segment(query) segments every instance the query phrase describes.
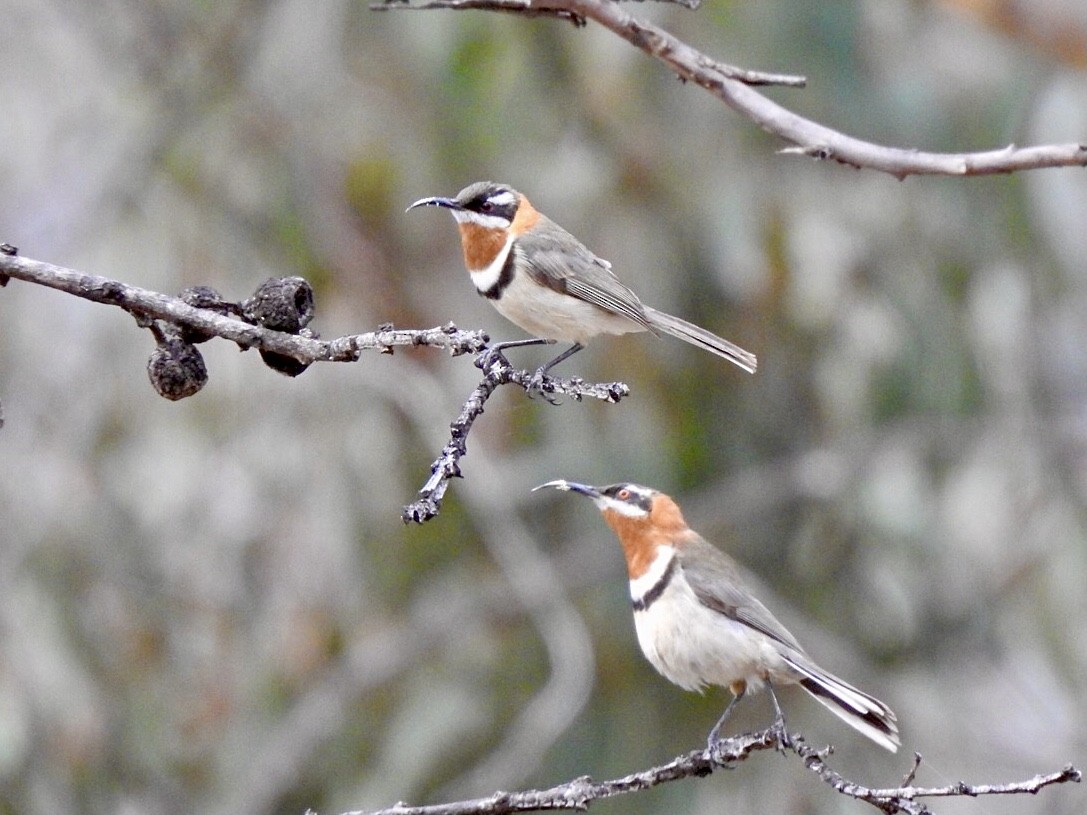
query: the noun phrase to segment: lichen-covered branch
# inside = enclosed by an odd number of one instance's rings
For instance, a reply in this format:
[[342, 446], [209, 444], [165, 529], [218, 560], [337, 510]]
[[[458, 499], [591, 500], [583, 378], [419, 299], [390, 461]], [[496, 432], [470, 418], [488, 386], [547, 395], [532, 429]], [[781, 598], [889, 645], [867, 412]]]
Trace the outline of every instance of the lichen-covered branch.
[[405, 522], [422, 523], [436, 516], [440, 510], [442, 500], [452, 478], [461, 477], [459, 461], [467, 452], [467, 438], [476, 419], [483, 413], [486, 402], [498, 387], [504, 385], [516, 385], [530, 395], [538, 395], [553, 404], [557, 403], [556, 395], [566, 395], [578, 402], [587, 397], [614, 404], [629, 394], [629, 388], [622, 382], [602, 383], [587, 383], [579, 378], [561, 379], [548, 375], [538, 377], [526, 370], [514, 368], [497, 347], [479, 353], [474, 364], [484, 372], [483, 379], [473, 390], [465, 402], [459, 415], [450, 425], [450, 439], [431, 467], [431, 476], [419, 491], [417, 500], [403, 508], [402, 517]]
[[929, 811], [918, 799], [936, 797], [972, 797], [1029, 793], [1034, 794], [1049, 786], [1081, 780], [1081, 772], [1070, 765], [1059, 771], [1022, 781], [999, 784], [955, 784], [944, 787], [928, 788], [909, 785], [896, 788], [871, 788], [849, 781], [827, 766], [826, 759], [832, 749], [817, 750], [807, 745], [800, 733], [784, 733], [776, 727], [724, 739], [712, 748], [691, 751], [667, 763], [612, 780], [596, 782], [586, 775], [546, 789], [515, 792], [498, 792], [486, 797], [454, 802], [420, 806], [398, 803], [382, 810], [346, 812], [341, 815], [499, 815], [550, 810], [585, 810], [597, 800], [648, 789], [663, 783], [706, 776], [718, 769], [735, 767], [759, 751], [780, 750], [798, 757], [804, 764], [838, 792], [868, 803], [884, 812], [920, 815]]
[[[478, 352], [487, 347], [489, 339], [484, 331], [462, 331], [451, 324], [428, 329], [396, 329], [386, 325], [376, 331], [350, 335], [328, 340], [276, 330], [244, 320], [234, 314], [226, 313], [228, 304], [218, 301], [218, 305], [193, 305], [185, 299], [152, 291], [110, 279], [15, 255], [0, 253], [0, 281], [4, 276], [56, 289], [98, 303], [116, 306], [133, 315], [143, 325], [158, 320], [188, 329], [204, 338], [213, 336], [232, 341], [244, 349], [254, 348], [291, 357], [303, 363], [357, 361], [363, 351], [375, 350], [386, 354], [400, 346], [428, 346], [447, 350], [453, 355]], [[198, 298], [188, 298], [197, 303], [203, 302]]]
[[[460, 476], [459, 460], [466, 455], [468, 435], [491, 395], [501, 385], [513, 385], [554, 405], [565, 395], [578, 402], [587, 397], [615, 404], [630, 391], [624, 383], [587, 383], [578, 378], [562, 379], [547, 375], [540, 376], [513, 367], [484, 331], [462, 331], [452, 324], [428, 329], [396, 329], [387, 324], [375, 331], [322, 341], [306, 327], [316, 312], [311, 289], [303, 278], [276, 278], [263, 282], [252, 296], [239, 302], [226, 301], [210, 287], [193, 287], [174, 297], [106, 278], [18, 256], [14, 247], [0, 243], [0, 287], [12, 279], [38, 284], [102, 304], [115, 306], [134, 316], [138, 326], [149, 330], [157, 343], [146, 366], [152, 384], [160, 395], [173, 401], [197, 394], [209, 377], [197, 344], [216, 337], [232, 341], [244, 349], [258, 348], [265, 364], [289, 376], [298, 376], [313, 362], [355, 362], [367, 349], [390, 354], [395, 347], [425, 346], [447, 350], [454, 356], [473, 354], [484, 375], [452, 423], [450, 440], [431, 468], [431, 475], [414, 502], [402, 510], [403, 520], [421, 523], [438, 515], [450, 479]], [[4, 419], [0, 403], [0, 428]]]
[[784, 82], [753, 82], [744, 77], [761, 75], [723, 64], [702, 53], [656, 25], [637, 19], [613, 0], [430, 0], [416, 5], [398, 0], [387, 0], [372, 9], [481, 9], [535, 16], [553, 16], [580, 22], [593, 20], [669, 67], [679, 77], [702, 87], [770, 133], [791, 144], [781, 151], [888, 173], [900, 179], [912, 175], [978, 176], [1044, 168], [1087, 166], [1087, 144], [1082, 142], [1021, 147], [1012, 144], [995, 150], [966, 153], [940, 153], [880, 145], [852, 137], [794, 113], [753, 89], [752, 84], [799, 84]]

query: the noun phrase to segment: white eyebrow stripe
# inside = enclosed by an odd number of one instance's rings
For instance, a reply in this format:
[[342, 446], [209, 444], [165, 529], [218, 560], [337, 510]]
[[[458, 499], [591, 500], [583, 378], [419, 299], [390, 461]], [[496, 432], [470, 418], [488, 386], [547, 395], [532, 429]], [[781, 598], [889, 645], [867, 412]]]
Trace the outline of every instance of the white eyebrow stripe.
[[505, 191], [493, 196], [489, 200], [494, 204], [500, 206], [507, 206], [516, 202], [516, 197], [511, 191]]

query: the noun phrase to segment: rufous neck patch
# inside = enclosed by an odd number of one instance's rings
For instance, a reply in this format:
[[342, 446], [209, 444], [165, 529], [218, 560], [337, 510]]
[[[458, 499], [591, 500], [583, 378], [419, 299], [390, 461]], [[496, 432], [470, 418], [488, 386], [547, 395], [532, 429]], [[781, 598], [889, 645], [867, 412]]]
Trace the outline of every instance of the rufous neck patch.
[[536, 225], [540, 218], [540, 214], [533, 206], [525, 196], [521, 195], [519, 200], [517, 212], [510, 226], [510, 230], [514, 236], [522, 234]]
[[488, 268], [498, 256], [505, 246], [506, 238], [504, 230], [495, 228], [484, 227], [471, 222], [459, 222], [458, 226], [461, 234], [465, 265], [469, 271], [478, 271]]

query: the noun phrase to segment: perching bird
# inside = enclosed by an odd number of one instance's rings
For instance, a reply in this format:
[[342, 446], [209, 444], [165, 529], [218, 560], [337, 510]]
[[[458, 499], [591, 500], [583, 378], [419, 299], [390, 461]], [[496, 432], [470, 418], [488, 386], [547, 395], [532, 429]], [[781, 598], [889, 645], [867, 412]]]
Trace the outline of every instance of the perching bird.
[[817, 666], [794, 638], [747, 588], [734, 561], [688, 527], [676, 502], [662, 492], [634, 484], [622, 483], [600, 488], [559, 479], [536, 488], [553, 487], [590, 497], [619, 538], [626, 558], [638, 641], [649, 662], [668, 679], [686, 690], [699, 690], [708, 685], [727, 686], [735, 696], [708, 736], [711, 749], [734, 705], [746, 694], [757, 691], [766, 683], [773, 699], [772, 684], [799, 684], [833, 713], [881, 746], [895, 753], [900, 743], [895, 715], [886, 705]]
[[656, 334], [664, 332], [723, 357], [753, 374], [757, 357], [734, 344], [691, 323], [644, 305], [635, 293], [612, 274], [609, 262], [594, 255], [577, 238], [536, 210], [525, 196], [505, 184], [484, 181], [469, 185], [454, 198], [432, 197], [416, 201], [407, 210], [422, 206], [439, 206], [449, 209], [459, 225], [465, 264], [477, 291], [491, 301], [502, 315], [536, 337], [572, 343], [572, 347], [539, 369], [537, 377], [584, 347], [588, 340], [600, 334], [619, 334], [648, 330]]

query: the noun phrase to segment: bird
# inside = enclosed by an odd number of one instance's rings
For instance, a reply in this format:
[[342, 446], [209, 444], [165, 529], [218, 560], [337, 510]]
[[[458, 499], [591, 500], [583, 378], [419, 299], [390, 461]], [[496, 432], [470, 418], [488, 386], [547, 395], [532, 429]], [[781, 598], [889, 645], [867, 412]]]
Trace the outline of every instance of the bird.
[[572, 343], [571, 347], [537, 370], [537, 382], [550, 369], [582, 349], [596, 335], [646, 331], [669, 334], [729, 360], [750, 374], [756, 372], [756, 355], [696, 325], [643, 304], [637, 295], [613, 274], [610, 263], [592, 253], [581, 241], [537, 210], [525, 195], [505, 184], [482, 180], [465, 187], [454, 197], [427, 197], [414, 202], [406, 210], [435, 205], [449, 210], [459, 226], [465, 265], [479, 294], [488, 299], [505, 318], [544, 341]]
[[663, 492], [633, 483], [619, 483], [601, 488], [562, 479], [545, 483], [534, 489], [554, 488], [591, 498], [619, 539], [626, 558], [637, 638], [644, 655], [660, 674], [685, 690], [702, 690], [709, 685], [728, 687], [734, 696], [707, 737], [711, 751], [730, 712], [743, 697], [767, 686], [777, 715], [775, 726], [784, 735], [784, 719], [773, 691], [774, 685], [799, 684], [826, 708], [879, 745], [895, 753], [900, 743], [896, 716], [888, 706], [816, 665], [796, 639], [746, 587], [736, 562], [688, 526], [677, 503]]

